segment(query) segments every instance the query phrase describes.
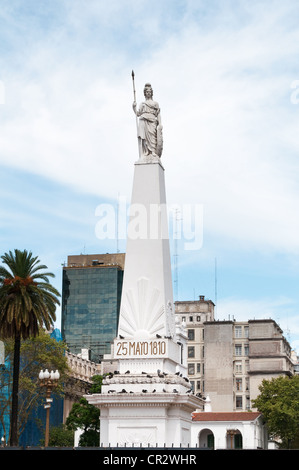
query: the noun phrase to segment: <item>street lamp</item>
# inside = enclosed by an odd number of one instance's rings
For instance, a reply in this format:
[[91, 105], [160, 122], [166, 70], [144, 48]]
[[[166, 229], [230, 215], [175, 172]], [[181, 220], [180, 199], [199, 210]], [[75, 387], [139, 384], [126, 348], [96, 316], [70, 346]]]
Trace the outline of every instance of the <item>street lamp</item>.
[[49, 442], [49, 424], [50, 412], [51, 404], [53, 400], [51, 397], [51, 390], [57, 386], [60, 375], [58, 370], [49, 372], [47, 368], [45, 371], [41, 370], [39, 374], [40, 386], [45, 387], [46, 391], [46, 404], [43, 406], [46, 410], [46, 419], [45, 442], [45, 447], [47, 447]]

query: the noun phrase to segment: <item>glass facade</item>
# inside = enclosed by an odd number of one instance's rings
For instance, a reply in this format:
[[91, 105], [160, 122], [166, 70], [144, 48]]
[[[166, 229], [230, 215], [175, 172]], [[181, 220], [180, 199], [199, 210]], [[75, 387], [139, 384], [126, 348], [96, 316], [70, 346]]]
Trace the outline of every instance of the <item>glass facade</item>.
[[118, 266], [89, 266], [87, 267], [67, 267], [63, 268], [62, 302], [62, 335], [72, 353], [79, 354], [83, 348], [89, 349], [90, 353], [90, 359], [95, 362], [99, 362], [102, 358], [104, 354], [110, 353], [111, 343], [117, 334], [123, 276], [123, 269]]

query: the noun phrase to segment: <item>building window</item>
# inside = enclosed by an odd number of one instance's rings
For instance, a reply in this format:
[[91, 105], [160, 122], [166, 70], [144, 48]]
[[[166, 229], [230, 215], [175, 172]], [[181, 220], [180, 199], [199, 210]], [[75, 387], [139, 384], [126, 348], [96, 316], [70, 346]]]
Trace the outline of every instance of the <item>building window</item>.
[[192, 322], [193, 320], [193, 316], [189, 316], [189, 321]]
[[201, 321], [201, 317], [199, 316], [197, 316], [197, 321], [200, 322]]
[[242, 363], [240, 360], [239, 362], [235, 362], [235, 373], [238, 374], [242, 373]]
[[188, 358], [194, 358], [195, 356], [195, 350], [194, 346], [190, 346], [189, 348], [188, 346]]
[[245, 380], [246, 391], [249, 391], [249, 379], [248, 376]]
[[236, 381], [236, 390], [238, 391], [242, 391], [242, 380], [241, 378], [237, 378]]
[[238, 409], [242, 409], [242, 396], [236, 396], [236, 408]]
[[241, 356], [242, 354], [242, 345], [240, 344], [236, 344], [235, 347], [235, 355], [237, 356]]
[[200, 373], [201, 369], [201, 364], [199, 363], [197, 363], [197, 373]]
[[202, 381], [198, 380], [196, 382], [196, 389], [199, 390], [200, 390], [201, 386], [201, 382]]
[[251, 407], [250, 404], [250, 397], [248, 396], [246, 396], [246, 408], [248, 411]]
[[247, 326], [244, 327], [244, 332], [245, 338], [248, 338], [249, 336], [249, 327]]
[[195, 330], [193, 329], [188, 329], [188, 340], [189, 340], [193, 341], [195, 338]]
[[195, 367], [194, 363], [190, 363], [189, 365], [188, 363], [188, 375], [194, 375], [195, 373]]
[[244, 355], [249, 355], [249, 346], [250, 345], [246, 344], [244, 346]]
[[237, 338], [241, 338], [242, 336], [242, 327], [240, 326], [235, 326], [235, 337]]

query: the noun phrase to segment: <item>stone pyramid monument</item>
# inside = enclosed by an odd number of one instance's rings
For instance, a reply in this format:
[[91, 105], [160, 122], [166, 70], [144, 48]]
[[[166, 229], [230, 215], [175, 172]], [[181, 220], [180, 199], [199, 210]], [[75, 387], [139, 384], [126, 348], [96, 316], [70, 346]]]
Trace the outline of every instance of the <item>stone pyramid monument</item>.
[[158, 103], [153, 100], [153, 92], [150, 84], [146, 84], [144, 88], [145, 99], [137, 110], [134, 86], [134, 98], [133, 109], [136, 115], [139, 150], [139, 157], [134, 166], [134, 176], [130, 218], [128, 226], [126, 255], [118, 332], [111, 349], [111, 354], [105, 356], [104, 361], [112, 365], [114, 370], [104, 379], [101, 394], [86, 395], [87, 401], [101, 409], [101, 426], [100, 437], [102, 446], [186, 446], [190, 443], [191, 413], [197, 409], [203, 409], [203, 400], [193, 394], [187, 375], [187, 339], [185, 326], [176, 324], [173, 300], [171, 266], [167, 219], [164, 170], [161, 160], [163, 143], [160, 111]]

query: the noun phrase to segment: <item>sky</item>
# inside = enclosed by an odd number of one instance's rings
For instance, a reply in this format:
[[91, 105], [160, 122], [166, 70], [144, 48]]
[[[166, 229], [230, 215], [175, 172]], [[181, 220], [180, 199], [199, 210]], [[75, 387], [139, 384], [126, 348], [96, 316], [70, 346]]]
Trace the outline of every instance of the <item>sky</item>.
[[[55, 274], [54, 285], [61, 291], [62, 267], [69, 255], [126, 251], [126, 238], [121, 230], [116, 237], [101, 237], [98, 230], [101, 210], [107, 204], [116, 211], [130, 204], [135, 161], [138, 157], [135, 116], [132, 110], [133, 94], [131, 71], [135, 72], [136, 101], [142, 102], [144, 84], [150, 81], [161, 110], [164, 140], [162, 161], [165, 171], [167, 203], [180, 208], [176, 222], [188, 220], [190, 209], [199, 242], [190, 249], [186, 225], [178, 240], [174, 239], [174, 224], [170, 229], [170, 245], [172, 257], [175, 300], [196, 300], [200, 294], [216, 303], [216, 319], [237, 320], [272, 318], [279, 324], [292, 347], [299, 353], [299, 138], [299, 3], [295, 0], [226, 0], [109, 0], [0, 0], [0, 255], [16, 248], [30, 250]], [[56, 325], [60, 327], [60, 309]]]

